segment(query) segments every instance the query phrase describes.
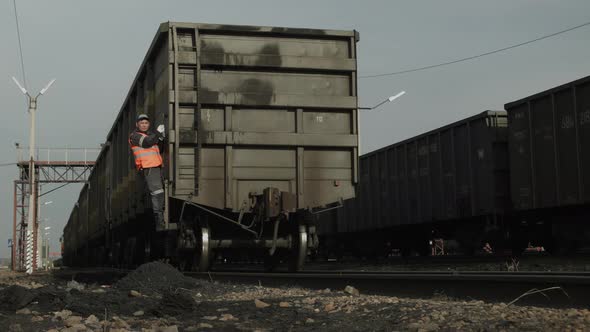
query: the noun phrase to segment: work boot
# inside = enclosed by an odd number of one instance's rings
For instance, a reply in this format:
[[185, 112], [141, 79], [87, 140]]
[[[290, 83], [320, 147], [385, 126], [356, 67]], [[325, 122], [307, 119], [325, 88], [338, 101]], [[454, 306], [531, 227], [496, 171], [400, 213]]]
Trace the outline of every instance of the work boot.
[[156, 212], [158, 213], [154, 213], [154, 217], [156, 225], [156, 231], [163, 231], [167, 230], [164, 219], [163, 213], [161, 212]]

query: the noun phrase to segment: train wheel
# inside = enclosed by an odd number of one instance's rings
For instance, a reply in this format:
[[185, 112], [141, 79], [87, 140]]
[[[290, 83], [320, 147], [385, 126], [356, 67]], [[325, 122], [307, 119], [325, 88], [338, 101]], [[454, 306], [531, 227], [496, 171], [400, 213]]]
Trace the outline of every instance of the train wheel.
[[307, 255], [308, 239], [308, 234], [306, 226], [301, 225], [298, 228], [298, 232], [294, 236], [294, 245], [291, 252], [288, 262], [288, 268], [290, 272], [296, 272], [302, 270], [304, 266]]
[[208, 271], [210, 268], [212, 259], [210, 247], [210, 229], [207, 227], [200, 227], [200, 236], [198, 236], [197, 241], [196, 251], [194, 257], [197, 270], [203, 272]]
[[151, 261], [151, 234], [147, 233], [144, 233], [143, 238], [143, 263], [146, 263]]

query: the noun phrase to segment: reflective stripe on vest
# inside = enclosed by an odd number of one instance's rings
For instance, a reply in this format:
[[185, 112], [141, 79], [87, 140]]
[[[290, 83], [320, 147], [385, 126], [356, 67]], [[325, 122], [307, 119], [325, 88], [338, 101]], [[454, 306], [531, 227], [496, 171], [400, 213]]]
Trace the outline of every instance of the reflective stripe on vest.
[[[162, 164], [162, 159], [159, 148], [157, 144], [151, 147], [147, 148], [143, 148], [139, 146], [132, 145], [131, 139], [129, 139], [129, 143], [134, 156], [136, 168], [139, 170], [146, 168], [160, 167]], [[141, 143], [144, 138], [148, 136], [148, 135], [144, 133], [138, 132], [142, 137], [140, 141]]]

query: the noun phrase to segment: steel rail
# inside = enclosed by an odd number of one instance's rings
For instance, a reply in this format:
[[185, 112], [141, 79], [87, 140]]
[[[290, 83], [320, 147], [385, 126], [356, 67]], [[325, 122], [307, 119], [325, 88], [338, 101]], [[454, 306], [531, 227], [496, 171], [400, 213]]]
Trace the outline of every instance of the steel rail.
[[490, 302], [510, 302], [527, 292], [534, 290], [552, 289], [517, 300], [519, 304], [564, 308], [575, 307], [590, 308], [590, 272], [508, 272], [468, 271], [464, 272], [454, 271], [445, 272], [437, 271], [364, 272], [354, 271], [306, 271], [298, 273], [284, 273], [278, 272], [270, 273], [247, 271], [214, 271], [210, 272], [185, 272], [186, 276], [215, 281], [237, 282], [258, 285], [279, 287], [293, 285], [314, 289], [343, 289], [349, 285], [356, 287], [362, 294], [382, 295], [415, 298], [431, 298], [441, 295], [445, 298], [459, 300], [482, 300]]

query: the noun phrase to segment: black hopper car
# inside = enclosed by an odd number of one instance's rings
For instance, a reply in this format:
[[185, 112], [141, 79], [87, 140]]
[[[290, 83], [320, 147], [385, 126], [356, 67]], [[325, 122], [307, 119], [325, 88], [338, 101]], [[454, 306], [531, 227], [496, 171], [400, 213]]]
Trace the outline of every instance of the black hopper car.
[[360, 157], [360, 181], [355, 198], [344, 202], [343, 208], [323, 215], [320, 225], [320, 253], [339, 256], [349, 254], [367, 256], [386, 256], [398, 251], [404, 255], [416, 254], [427, 255], [434, 253], [437, 239], [449, 244], [447, 250], [470, 254], [477, 252], [519, 254], [527, 247], [543, 248], [549, 253], [568, 253], [590, 246], [590, 152], [590, 93], [590, 76], [504, 105], [506, 111], [488, 111], [367, 154]]
[[[307, 255], [318, 247], [316, 215], [343, 200], [353, 198], [358, 180], [357, 85], [356, 44], [360, 38], [356, 31], [349, 31], [166, 22], [160, 26], [135, 79], [108, 135], [87, 184], [83, 187], [64, 231], [63, 263], [70, 266], [133, 265], [156, 259], [168, 259], [185, 269], [208, 270], [215, 256], [239, 258], [246, 254], [265, 259], [268, 268], [273, 268], [280, 262], [287, 262], [291, 270], [301, 269]], [[149, 114], [153, 125], [165, 124], [167, 141], [163, 150], [166, 205], [165, 214], [167, 231], [155, 233], [150, 204], [143, 182], [135, 170], [127, 139], [140, 113]]]

